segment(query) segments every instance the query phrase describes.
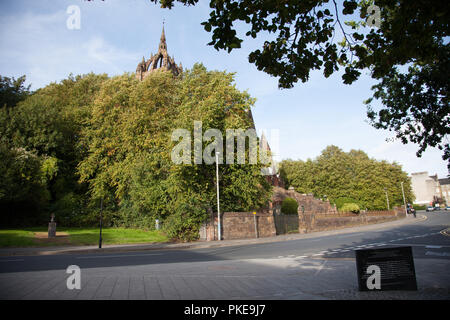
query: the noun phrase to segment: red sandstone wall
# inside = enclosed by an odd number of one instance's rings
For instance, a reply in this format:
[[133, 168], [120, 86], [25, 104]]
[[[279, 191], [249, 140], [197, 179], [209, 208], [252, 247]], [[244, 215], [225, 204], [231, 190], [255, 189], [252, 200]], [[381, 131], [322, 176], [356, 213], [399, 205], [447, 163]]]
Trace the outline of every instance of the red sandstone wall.
[[[406, 217], [406, 215], [403, 208], [397, 208], [391, 211], [376, 211], [362, 212], [358, 214], [348, 213], [324, 213], [307, 211], [304, 213], [299, 213], [299, 233], [305, 233], [345, 228], [363, 225], [392, 221]], [[257, 236], [255, 233], [255, 219], [252, 212], [226, 212], [222, 214], [221, 218], [222, 240], [251, 238], [276, 236], [276, 232], [274, 219], [271, 211], [263, 211], [256, 214], [257, 224]], [[212, 241], [218, 239], [217, 232], [217, 216], [214, 216], [214, 222], [207, 223], [201, 228], [200, 235], [202, 240]]]
[[358, 214], [348, 213], [326, 214], [311, 212], [306, 212], [303, 214], [299, 214], [299, 233], [306, 233], [319, 231], [332, 230], [363, 225], [392, 221], [403, 218], [406, 216], [403, 208], [397, 208], [391, 211], [374, 211], [362, 212]]
[[[251, 212], [226, 212], [221, 215], [221, 234], [223, 240], [240, 239], [248, 238], [265, 237], [275, 236], [276, 234], [274, 221], [272, 212], [268, 211], [261, 212], [257, 212], [255, 215]], [[218, 239], [217, 230], [217, 215], [214, 218], [214, 224], [208, 222], [205, 226], [206, 239], [202, 239], [210, 241]], [[257, 233], [255, 233], [255, 216], [256, 218]]]

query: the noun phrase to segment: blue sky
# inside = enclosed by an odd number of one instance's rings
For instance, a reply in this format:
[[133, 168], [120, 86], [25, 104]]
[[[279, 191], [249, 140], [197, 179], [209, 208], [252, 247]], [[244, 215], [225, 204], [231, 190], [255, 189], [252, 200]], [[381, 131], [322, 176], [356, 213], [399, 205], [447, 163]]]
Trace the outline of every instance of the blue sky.
[[[262, 35], [255, 39], [245, 37], [247, 27], [243, 24], [237, 24], [238, 32], [244, 38], [243, 47], [230, 53], [219, 51], [208, 45], [211, 35], [204, 30], [200, 23], [208, 18], [210, 9], [206, 0], [194, 7], [187, 7], [177, 4], [172, 10], [162, 9], [146, 0], [96, 0], [92, 2], [81, 0], [0, 0], [0, 72], [2, 76], [18, 77], [25, 74], [28, 82], [35, 89], [65, 78], [70, 74], [106, 73], [111, 76], [134, 71], [144, 55], [147, 60], [151, 52], [156, 53], [164, 20], [169, 54], [174, 56], [176, 63], [182, 62], [184, 68], [191, 68], [195, 62], [201, 62], [210, 70], [223, 70], [236, 73], [236, 86], [241, 90], [246, 90], [257, 100], [253, 109], [253, 114], [257, 130], [267, 130], [270, 141], [270, 130], [279, 130], [279, 143], [277, 159], [300, 159], [315, 158], [328, 145], [334, 144], [346, 151], [361, 149], [371, 157], [380, 160], [397, 161], [407, 173], [426, 171], [444, 178], [447, 174], [447, 168], [438, 149], [429, 148], [420, 159], [416, 157], [417, 146], [412, 144], [404, 145], [397, 141], [386, 142], [395, 135], [387, 131], [376, 130], [367, 123], [366, 108], [362, 101], [371, 96], [370, 88], [375, 82], [366, 74], [350, 86], [342, 84], [340, 73], [325, 79], [320, 71], [311, 73], [309, 82], [296, 84], [293, 89], [277, 89], [277, 79], [257, 70], [255, 66], [248, 62], [248, 54], [259, 47], [271, 35]], [[66, 12], [69, 5], [79, 5], [81, 12], [81, 29], [69, 30], [65, 24], [70, 15]]]

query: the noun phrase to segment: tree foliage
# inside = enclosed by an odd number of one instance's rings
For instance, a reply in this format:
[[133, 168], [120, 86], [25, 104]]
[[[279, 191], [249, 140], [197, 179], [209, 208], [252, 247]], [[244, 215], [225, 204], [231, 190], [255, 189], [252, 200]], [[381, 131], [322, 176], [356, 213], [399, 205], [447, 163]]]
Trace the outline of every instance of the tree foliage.
[[[175, 164], [171, 158], [171, 152], [178, 142], [170, 140], [173, 130], [180, 128], [193, 132], [194, 121], [202, 121], [202, 133], [213, 127], [223, 133], [223, 144], [226, 137], [226, 129], [247, 129], [253, 126], [248, 112], [254, 101], [247, 92], [241, 92], [235, 88], [233, 74], [216, 71], [208, 71], [201, 65], [195, 65], [192, 70], [186, 70], [181, 77], [175, 77], [169, 72], [156, 72], [139, 82], [132, 73], [110, 78], [104, 75], [91, 74], [69, 78], [38, 90], [14, 107], [0, 109], [0, 135], [2, 158], [6, 158], [0, 169], [5, 178], [0, 187], [0, 205], [8, 210], [8, 221], [31, 220], [28, 215], [13, 210], [16, 203], [30, 203], [28, 213], [42, 222], [39, 212], [55, 211], [58, 222], [68, 226], [90, 225], [98, 223], [98, 200], [103, 199], [105, 224], [154, 229], [155, 219], [159, 219], [169, 236], [184, 239], [197, 238], [199, 227], [216, 208], [216, 179], [215, 164]], [[220, 165], [221, 209], [227, 211], [250, 211], [266, 205], [270, 197], [270, 186], [261, 174], [262, 164], [247, 164]], [[203, 140], [202, 151], [212, 142]], [[189, 145], [194, 149], [194, 139]]]
[[287, 187], [292, 186], [300, 193], [311, 193], [320, 198], [326, 197], [340, 208], [346, 203], [355, 203], [362, 209], [384, 210], [388, 207], [384, 188], [386, 187], [391, 208], [396, 205], [403, 205], [401, 182], [404, 183], [405, 198], [408, 203], [412, 203], [414, 199], [410, 179], [406, 172], [402, 171], [401, 166], [395, 163], [390, 163], [369, 158], [362, 150], [352, 150], [347, 153], [335, 146], [328, 146], [315, 160], [300, 161], [284, 160], [280, 165], [280, 173]]
[[[216, 193], [215, 184], [215, 165], [204, 164], [174, 164], [171, 159], [171, 151], [176, 144], [170, 140], [173, 130], [180, 128], [193, 132], [194, 121], [201, 121], [203, 132], [213, 127], [225, 133], [227, 128], [249, 128], [252, 124], [247, 112], [253, 102], [247, 93], [241, 93], [233, 86], [233, 75], [222, 72], [208, 72], [202, 65], [195, 65], [193, 69], [185, 72], [182, 79], [174, 78], [170, 72], [157, 72], [141, 81], [136, 80], [132, 74], [112, 78], [105, 83], [93, 105], [92, 115], [83, 133], [82, 143], [89, 146], [86, 158], [78, 164], [78, 171], [81, 182], [89, 183], [92, 198], [108, 197], [110, 205], [116, 205], [120, 213], [120, 218], [116, 220], [116, 224], [153, 228], [155, 219], [159, 218], [168, 235], [188, 239], [197, 238], [199, 225], [206, 220], [208, 212], [215, 210]], [[246, 211], [265, 205], [270, 195], [270, 187], [260, 173], [261, 165], [220, 165], [221, 210]], [[203, 151], [208, 143], [203, 141]]]
[[[272, 35], [273, 40], [267, 41], [259, 48], [249, 54], [249, 62], [268, 74], [279, 78], [279, 88], [291, 88], [297, 81], [307, 82], [312, 70], [322, 70], [325, 78], [341, 69], [343, 83], [350, 84], [357, 80], [364, 71], [368, 71], [378, 83], [372, 87], [373, 96], [366, 101], [368, 108], [368, 117], [375, 128], [392, 130], [403, 143], [411, 142], [419, 145], [418, 156], [428, 147], [437, 147], [443, 151], [443, 160], [448, 159], [450, 171], [450, 148], [447, 137], [450, 131], [450, 109], [448, 100], [450, 67], [449, 62], [450, 50], [448, 41], [450, 14], [448, 3], [440, 0], [421, 0], [417, 1], [403, 0], [347, 0], [343, 1], [329, 0], [254, 1], [248, 0], [212, 0], [210, 4], [211, 12], [207, 21], [201, 22], [205, 30], [212, 33], [210, 45], [217, 49], [231, 51], [240, 47], [244, 37], [236, 32], [236, 22], [244, 23], [248, 28], [245, 36], [255, 38], [262, 33]], [[172, 8], [175, 0], [150, 0], [155, 3], [160, 2], [162, 8]], [[373, 25], [374, 11], [367, 10], [374, 4], [379, 10], [379, 25]], [[176, 0], [186, 5], [195, 5], [199, 0]], [[376, 100], [382, 103], [382, 108], [371, 103]]]
[[16, 106], [18, 102], [24, 100], [27, 96], [31, 94], [30, 90], [30, 86], [25, 86], [26, 77], [22, 76], [17, 79], [6, 77], [2, 77], [0, 74], [0, 108], [8, 108]]
[[[79, 142], [81, 130], [90, 114], [90, 106], [101, 84], [108, 76], [89, 74], [84, 76], [70, 77], [58, 83], [53, 83], [31, 94], [26, 94], [26, 98], [13, 107], [0, 108], [0, 145], [2, 146], [8, 170], [2, 172], [2, 176], [8, 177], [4, 186], [5, 194], [16, 195], [15, 197], [5, 196], [0, 200], [5, 216], [1, 217], [10, 224], [18, 221], [31, 224], [39, 222], [48, 221], [49, 216], [48, 209], [55, 209], [59, 219], [69, 222], [58, 209], [62, 207], [57, 202], [71, 192], [82, 196], [86, 188], [79, 184], [76, 174], [76, 166], [83, 156], [84, 148]], [[13, 100], [15, 92], [9, 92], [6, 100]], [[26, 184], [25, 186], [21, 170], [25, 170]], [[47, 211], [47, 217], [42, 217], [38, 214]]]

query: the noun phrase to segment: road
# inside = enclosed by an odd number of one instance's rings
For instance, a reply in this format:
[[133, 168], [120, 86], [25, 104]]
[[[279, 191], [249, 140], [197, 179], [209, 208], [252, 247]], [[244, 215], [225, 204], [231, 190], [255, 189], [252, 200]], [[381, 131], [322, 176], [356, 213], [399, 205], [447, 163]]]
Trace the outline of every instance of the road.
[[[172, 250], [155, 250], [132, 252], [52, 255], [46, 256], [16, 256], [0, 258], [0, 299], [184, 299], [450, 299], [450, 237], [441, 232], [450, 226], [450, 211], [418, 212], [427, 219], [395, 226], [356, 227], [337, 234], [323, 234], [295, 240], [213, 248]], [[358, 292], [355, 257], [355, 250], [367, 248], [382, 248], [394, 246], [412, 246], [418, 286], [419, 291]], [[81, 289], [68, 290], [66, 268], [71, 265], [78, 265], [81, 271]]]

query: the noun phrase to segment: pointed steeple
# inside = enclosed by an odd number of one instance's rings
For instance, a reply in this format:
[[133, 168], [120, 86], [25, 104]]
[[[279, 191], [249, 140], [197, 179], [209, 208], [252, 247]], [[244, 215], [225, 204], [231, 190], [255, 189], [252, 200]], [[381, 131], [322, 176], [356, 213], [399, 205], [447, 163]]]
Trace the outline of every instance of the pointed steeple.
[[165, 42], [166, 41], [164, 29], [164, 23], [163, 21], [163, 25], [161, 37], [161, 42]]
[[161, 49], [163, 50], [167, 50], [166, 37], [165, 38], [164, 25], [164, 21], [163, 24], [162, 33], [161, 35], [159, 47], [161, 51]]
[[138, 66], [137, 70], [136, 77], [141, 80], [146, 77], [149, 73], [159, 69], [170, 71], [176, 76], [182, 73], [182, 67], [178, 67], [175, 62], [174, 57], [170, 57], [167, 51], [167, 47], [164, 26], [164, 20], [161, 34], [160, 41], [157, 53], [155, 55], [151, 54], [150, 59], [147, 61], [143, 60]]

